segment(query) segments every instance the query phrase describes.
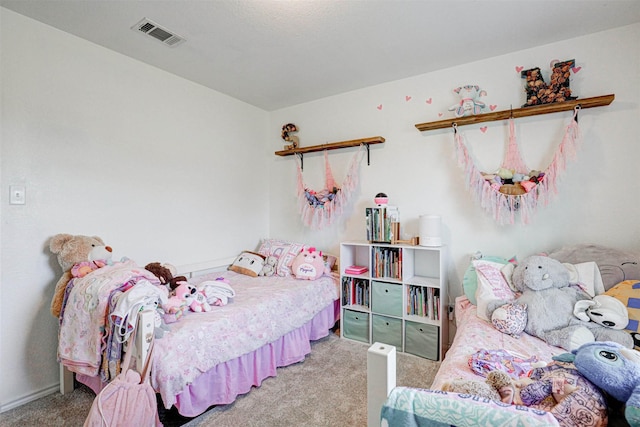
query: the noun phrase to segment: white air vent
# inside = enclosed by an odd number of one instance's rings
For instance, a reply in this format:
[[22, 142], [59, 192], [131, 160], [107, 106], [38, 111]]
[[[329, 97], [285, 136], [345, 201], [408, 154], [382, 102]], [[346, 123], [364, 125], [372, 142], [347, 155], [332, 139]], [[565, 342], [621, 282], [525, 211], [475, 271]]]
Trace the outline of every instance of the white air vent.
[[187, 40], [177, 34], [172, 32], [150, 20], [146, 18], [144, 18], [131, 28], [131, 29], [145, 34], [173, 48]]

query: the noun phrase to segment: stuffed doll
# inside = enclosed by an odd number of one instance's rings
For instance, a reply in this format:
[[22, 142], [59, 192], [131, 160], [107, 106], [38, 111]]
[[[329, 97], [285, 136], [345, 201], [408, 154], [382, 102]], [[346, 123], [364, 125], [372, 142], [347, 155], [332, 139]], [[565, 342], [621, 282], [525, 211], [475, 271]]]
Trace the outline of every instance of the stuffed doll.
[[573, 363], [578, 371], [586, 378], [618, 401], [626, 404], [625, 417], [630, 426], [635, 427], [640, 426], [640, 352], [626, 348], [617, 343], [611, 342], [593, 342], [586, 344], [571, 352], [552, 357], [556, 360]]
[[105, 245], [104, 241], [98, 236], [73, 235], [69, 234], [57, 234], [50, 239], [49, 246], [50, 251], [57, 256], [58, 262], [62, 269], [63, 274], [59, 279], [56, 285], [50, 308], [51, 314], [55, 317], [59, 317], [62, 307], [65, 292], [68, 282], [74, 277], [82, 277], [97, 268], [110, 264], [112, 256], [112, 248]]
[[512, 283], [521, 294], [515, 301], [493, 301], [488, 308], [488, 312], [492, 314], [495, 308], [510, 302], [527, 305], [527, 322], [524, 331], [545, 341], [549, 344], [571, 351], [588, 342], [596, 341], [615, 341], [629, 348], [633, 347], [633, 339], [627, 332], [608, 328], [594, 322], [583, 322], [576, 318], [573, 313], [576, 303], [581, 300], [591, 300], [590, 296], [578, 287], [569, 285], [569, 271], [557, 260], [544, 256], [532, 256], [520, 262], [515, 268], [512, 277]]

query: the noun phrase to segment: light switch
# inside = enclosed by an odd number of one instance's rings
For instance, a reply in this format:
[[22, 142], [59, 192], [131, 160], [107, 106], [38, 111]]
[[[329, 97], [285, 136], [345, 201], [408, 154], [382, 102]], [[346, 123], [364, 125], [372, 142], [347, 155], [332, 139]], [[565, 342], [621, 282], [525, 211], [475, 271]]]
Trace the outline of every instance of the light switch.
[[21, 185], [11, 185], [10, 188], [10, 204], [19, 205], [26, 203], [26, 191], [25, 186]]

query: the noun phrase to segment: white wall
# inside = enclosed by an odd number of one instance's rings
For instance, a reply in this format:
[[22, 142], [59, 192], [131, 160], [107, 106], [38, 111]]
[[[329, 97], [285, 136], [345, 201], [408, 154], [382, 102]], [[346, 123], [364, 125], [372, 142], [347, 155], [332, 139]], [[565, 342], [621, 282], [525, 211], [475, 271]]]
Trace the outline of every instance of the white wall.
[[[320, 242], [319, 246], [338, 252], [340, 240], [365, 239], [364, 208], [372, 205], [374, 194], [387, 192], [391, 204], [399, 206], [403, 233], [418, 235], [417, 219], [421, 214], [435, 213], [443, 216], [444, 236], [451, 258], [449, 273], [451, 296], [461, 295], [461, 279], [468, 264], [469, 255], [479, 250], [488, 255], [517, 256], [522, 258], [538, 251], [548, 251], [566, 244], [594, 242], [628, 249], [640, 247], [640, 228], [637, 221], [640, 204], [640, 180], [636, 177], [640, 155], [640, 50], [640, 24], [521, 51], [407, 79], [392, 82], [272, 112], [270, 137], [272, 149], [280, 149], [279, 130], [283, 123], [295, 122], [302, 146], [381, 135], [386, 138], [385, 144], [371, 146], [371, 166], [362, 165], [360, 190], [341, 222], [321, 232], [304, 229], [295, 209], [295, 164], [292, 157], [272, 157], [270, 234], [303, 241]], [[555, 201], [538, 211], [532, 223], [500, 226], [475, 202], [465, 188], [464, 173], [455, 160], [452, 130], [420, 132], [413, 125], [454, 116], [447, 109], [457, 101], [452, 89], [465, 84], [478, 84], [489, 93], [481, 99], [503, 111], [521, 106], [525, 100], [523, 83], [514, 67], [541, 67], [546, 74], [553, 59], [574, 59], [581, 70], [572, 77], [571, 88], [580, 99], [614, 93], [615, 100], [610, 106], [583, 110], [578, 117], [583, 134], [583, 145], [559, 181], [559, 194]], [[517, 119], [516, 124], [523, 159], [531, 169], [545, 169], [562, 138], [564, 127], [570, 121], [571, 112]], [[479, 166], [487, 172], [500, 166], [507, 141], [507, 121], [462, 127]], [[306, 154], [304, 161], [305, 183], [315, 189], [323, 188], [323, 154]], [[328, 152], [335, 178], [340, 181], [355, 149]], [[363, 64], [362, 73], [377, 64]], [[422, 52], [424, 61], [429, 62], [429, 52]], [[486, 133], [480, 131], [480, 126], [488, 126]]]
[[[56, 388], [58, 380], [56, 359], [57, 321], [49, 313], [50, 298], [61, 271], [47, 247], [49, 237], [61, 233], [100, 235], [114, 250], [115, 260], [127, 255], [142, 265], [155, 260], [178, 265], [234, 256], [241, 250], [255, 247], [260, 236], [268, 235], [268, 210], [255, 208], [268, 205], [268, 193], [255, 177], [268, 175], [266, 140], [269, 115], [264, 111], [11, 12], [0, 7], [2, 113], [1, 170], [1, 252], [0, 353], [2, 370], [0, 408], [4, 410]], [[23, 206], [8, 204], [9, 185], [26, 185], [27, 204]]]

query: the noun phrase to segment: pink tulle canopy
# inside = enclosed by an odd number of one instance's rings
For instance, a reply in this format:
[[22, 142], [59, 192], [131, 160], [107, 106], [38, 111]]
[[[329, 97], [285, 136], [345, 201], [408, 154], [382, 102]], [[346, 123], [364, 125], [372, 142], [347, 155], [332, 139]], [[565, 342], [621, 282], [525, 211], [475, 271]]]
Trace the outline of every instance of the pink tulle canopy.
[[[562, 141], [558, 147], [551, 162], [544, 172], [541, 179], [535, 179], [535, 185], [528, 185], [528, 191], [523, 194], [511, 195], [499, 191], [500, 186], [488, 180], [474, 163], [465, 144], [464, 139], [460, 132], [456, 131], [454, 135], [458, 162], [465, 172], [465, 184], [473, 196], [488, 213], [500, 224], [514, 224], [518, 213], [523, 224], [528, 224], [540, 203], [545, 205], [549, 203], [551, 197], [557, 195], [557, 180], [566, 167], [567, 160], [575, 158], [576, 150], [581, 140], [580, 130], [576, 119], [578, 110], [576, 108], [573, 118], [567, 127]], [[514, 120], [512, 117], [509, 121], [509, 142], [501, 168], [528, 174], [530, 170], [522, 159], [515, 136], [515, 127]]]

